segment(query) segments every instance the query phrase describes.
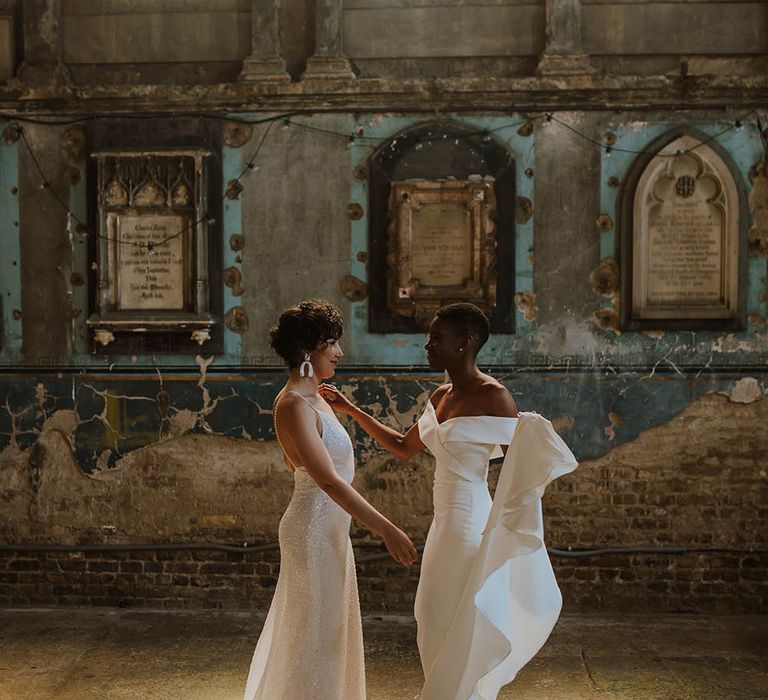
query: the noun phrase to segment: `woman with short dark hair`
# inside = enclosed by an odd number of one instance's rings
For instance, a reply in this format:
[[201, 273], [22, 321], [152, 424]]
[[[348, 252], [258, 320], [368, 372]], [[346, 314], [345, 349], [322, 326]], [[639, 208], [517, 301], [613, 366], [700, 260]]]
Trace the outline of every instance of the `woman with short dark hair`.
[[339, 342], [343, 329], [343, 318], [336, 306], [321, 300], [310, 300], [285, 310], [270, 335], [272, 347], [286, 362], [290, 376], [273, 404], [275, 433], [294, 476], [294, 493], [279, 525], [281, 564], [276, 591], [254, 654], [244, 696], [248, 700], [366, 700], [362, 632], [354, 561], [349, 533], [352, 516], [382, 538], [393, 559], [406, 567], [414, 562], [417, 554], [407, 535], [376, 510], [351, 486], [355, 466], [351, 439], [317, 391], [319, 382], [331, 378], [343, 353]]
[[[407, 459], [427, 445], [436, 460], [433, 494], [434, 516], [425, 544], [415, 605], [418, 628], [417, 640], [425, 678], [420, 700], [491, 700], [535, 654], [548, 637], [560, 612], [561, 598], [544, 545], [540, 498], [548, 482], [576, 468], [575, 459], [548, 421], [534, 413], [520, 414], [507, 388], [479, 370], [475, 357], [489, 337], [489, 323], [481, 310], [472, 304], [458, 303], [439, 308], [430, 325], [426, 350], [430, 369], [446, 371], [451, 381], [433, 392], [419, 421], [404, 436], [364, 413], [330, 385], [321, 385], [321, 395], [337, 410], [352, 416], [367, 433], [397, 457]], [[493, 502], [487, 486], [488, 460], [506, 454]]]

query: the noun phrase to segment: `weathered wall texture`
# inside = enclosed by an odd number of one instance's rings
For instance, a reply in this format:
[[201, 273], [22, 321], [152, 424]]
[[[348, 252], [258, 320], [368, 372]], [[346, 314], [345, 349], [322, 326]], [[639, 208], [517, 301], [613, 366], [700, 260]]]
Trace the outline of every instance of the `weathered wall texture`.
[[[8, 447], [2, 457], [4, 535], [11, 541], [73, 545], [98, 542], [108, 546], [105, 552], [36, 555], [17, 551], [0, 559], [0, 603], [87, 603], [178, 606], [263, 604], [269, 596], [277, 570], [274, 550], [250, 554], [203, 551], [109, 551], [108, 545], [217, 542], [264, 544], [276, 541], [277, 523], [289, 497], [291, 480], [274, 443], [201, 434], [193, 431], [169, 436], [150, 447], [134, 450], [109, 469], [86, 475], [77, 462], [73, 448], [76, 421], [73, 412], [59, 411], [45, 420], [36, 443], [22, 455]], [[678, 555], [616, 554], [585, 558], [553, 557], [568, 608], [723, 612], [766, 611], [766, 558], [745, 550], [766, 550], [768, 440], [759, 428], [768, 420], [768, 399], [712, 393], [698, 399], [669, 423], [643, 431], [639, 437], [596, 459], [584, 461], [576, 473], [555, 483], [544, 501], [549, 544], [559, 550], [601, 547], [687, 546], [692, 550]], [[406, 463], [378, 453], [361, 462], [355, 482], [360, 492], [422, 542], [430, 521], [431, 458], [423, 454]], [[412, 602], [418, 571], [399, 571], [390, 562], [360, 564], [362, 599], [369, 609], [406, 610]], [[363, 557], [377, 550], [365, 530], [355, 527], [352, 533]], [[742, 554], [720, 553], [716, 549], [739, 547]], [[492, 487], [498, 472], [498, 464], [491, 469]]]
[[[421, 334], [369, 332], [369, 159], [415, 126], [459, 126], [496, 141], [515, 165], [515, 263], [497, 271], [516, 291], [515, 333], [494, 335], [481, 355], [481, 364], [507, 385], [521, 408], [547, 415], [583, 464], [553, 486], [545, 502], [549, 545], [562, 550], [639, 547], [648, 550], [553, 557], [568, 608], [766, 613], [768, 470], [768, 203], [766, 165], [768, 10], [762, 1], [539, 0], [355, 0], [328, 4], [330, 15], [309, 0], [283, 0], [281, 14], [263, 0], [116, 1], [33, 0], [0, 4], [0, 36], [15, 37], [7, 79], [0, 87], [0, 538], [0, 604], [81, 603], [151, 606], [266, 606], [279, 568], [274, 537], [292, 486], [272, 433], [271, 404], [284, 376], [265, 338], [281, 309], [309, 295], [329, 298], [345, 312], [345, 366], [336, 378], [343, 391], [390, 425], [404, 430], [415, 421], [441, 377], [427, 372]], [[86, 321], [94, 309], [94, 234], [85, 224], [94, 205], [89, 146], [98, 132], [114, 145], [121, 129], [166, 136], [197, 119], [212, 137], [223, 180], [219, 296], [238, 322], [214, 326], [218, 351], [119, 354], [96, 346]], [[662, 135], [680, 126], [693, 126], [728, 152], [749, 205], [741, 230], [746, 253], [744, 328], [737, 330], [621, 332], [620, 201], [635, 158]], [[352, 426], [359, 466], [355, 485], [421, 543], [430, 521], [432, 459], [426, 453], [405, 464], [389, 457]], [[370, 556], [381, 549], [356, 526], [361, 597], [367, 610], [409, 610], [419, 575]], [[184, 546], [268, 545], [247, 553]], [[24, 551], [30, 546], [69, 547], [72, 551]]]

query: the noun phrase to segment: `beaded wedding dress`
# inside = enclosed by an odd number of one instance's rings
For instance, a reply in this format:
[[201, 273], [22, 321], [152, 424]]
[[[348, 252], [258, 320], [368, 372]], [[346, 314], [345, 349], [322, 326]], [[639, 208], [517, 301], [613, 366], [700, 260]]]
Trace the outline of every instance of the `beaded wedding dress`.
[[[320, 488], [302, 467], [294, 470], [294, 493], [279, 525], [280, 572], [274, 596], [251, 663], [244, 700], [365, 700], [365, 681], [362, 630], [353, 552], [349, 535], [351, 517]], [[322, 440], [340, 476], [350, 483], [354, 475], [354, 455], [350, 438], [334, 415], [316, 409], [323, 426]]]
[[[420, 700], [494, 700], [499, 692], [537, 652], [549, 636], [558, 617], [562, 600], [543, 540], [541, 497], [549, 482], [577, 468], [574, 456], [546, 419], [534, 413], [521, 413], [518, 418], [484, 416], [452, 418], [439, 424], [431, 401], [418, 422], [421, 440], [436, 458], [434, 489], [434, 518], [425, 543], [415, 607], [418, 629], [417, 638], [425, 679]], [[509, 445], [493, 501], [487, 487], [488, 460], [503, 455], [498, 445]]]

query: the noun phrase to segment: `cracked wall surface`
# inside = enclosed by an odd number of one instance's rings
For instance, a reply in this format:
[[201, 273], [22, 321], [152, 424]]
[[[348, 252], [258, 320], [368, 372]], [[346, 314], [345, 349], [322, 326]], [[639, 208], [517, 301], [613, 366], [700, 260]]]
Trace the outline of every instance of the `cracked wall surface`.
[[[436, 3], [340, 2], [342, 37], [357, 77], [302, 78], [315, 44], [312, 2], [284, 0], [282, 38], [288, 73], [270, 81], [242, 78], [243, 60], [254, 49], [250, 13], [266, 6], [248, 1], [171, 3], [165, 16], [149, 1], [98, 9], [93, 3], [33, 0], [17, 18], [24, 58], [0, 85], [0, 243], [0, 540], [7, 543], [98, 544], [184, 542], [272, 542], [292, 486], [273, 436], [271, 405], [285, 375], [266, 338], [283, 307], [317, 295], [336, 303], [345, 315], [345, 366], [334, 380], [343, 392], [392, 428], [411, 427], [442, 378], [426, 368], [423, 334], [370, 332], [370, 158], [416, 127], [450, 125], [491, 139], [515, 161], [515, 199], [499, 203], [514, 213], [515, 260], [496, 271], [514, 293], [514, 333], [492, 335], [479, 362], [509, 388], [520, 408], [547, 415], [583, 464], [579, 471], [555, 485], [547, 500], [547, 522], [554, 545], [693, 544], [765, 548], [766, 393], [768, 389], [768, 179], [764, 3], [644, 3], [688, 31], [675, 49], [633, 2], [571, 2], [583, 14], [584, 40], [546, 17], [556, 3], [503, 1], [473, 7], [461, 1], [435, 15]], [[183, 113], [221, 129], [221, 250], [216, 250], [215, 293], [224, 305], [212, 331], [215, 343], [181, 351], [121, 353], [97, 346], [86, 322], [96, 305], [94, 188], [88, 134], [112, 134], [149, 116], [160, 131], [173, 133]], [[627, 332], [621, 325], [621, 197], [636, 158], [662, 135], [684, 124], [701, 131], [727, 151], [746, 194], [743, 328]], [[78, 603], [141, 600], [154, 588], [165, 591], [163, 600], [263, 603], [276, 575], [276, 561], [198, 561], [176, 552], [168, 560], [72, 561], [12, 559], [13, 586], [49, 586], [51, 600]], [[609, 601], [686, 610], [705, 598], [711, 610], [725, 609], [729, 592], [740, 597], [730, 610], [757, 610], [764, 558], [610, 559], [584, 563], [556, 561], [570, 603], [598, 606]], [[384, 454], [362, 431], [345, 422], [355, 441], [358, 488], [417, 539], [423, 541], [430, 518], [432, 459], [425, 453], [406, 465]], [[383, 564], [360, 573], [371, 606], [385, 586], [393, 606], [407, 605], [416, 575], [396, 576]], [[573, 49], [562, 75], [547, 60], [546, 27], [561, 33], [551, 45]], [[136, 37], [127, 54], [94, 37], [117, 36]], [[476, 28], [446, 44], [443, 37], [463, 26], [458, 16]], [[389, 40], [370, 43], [382, 25], [375, 18], [389, 18]], [[71, 589], [55, 593], [43, 566]], [[532, 24], [493, 21], [522, 11]], [[232, 582], [241, 574], [249, 584], [241, 599]], [[183, 43], [163, 39], [178, 32], [195, 39]], [[709, 43], [717, 25], [720, 44]]]

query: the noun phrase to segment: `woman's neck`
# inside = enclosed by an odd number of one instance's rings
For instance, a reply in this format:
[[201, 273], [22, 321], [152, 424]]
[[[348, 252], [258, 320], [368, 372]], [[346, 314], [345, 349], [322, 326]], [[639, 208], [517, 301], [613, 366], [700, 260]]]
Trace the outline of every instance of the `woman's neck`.
[[454, 389], [461, 391], [472, 387], [482, 379], [482, 373], [475, 362], [471, 362], [447, 369], [448, 376]]
[[299, 374], [299, 368], [292, 368], [289, 373], [289, 377], [286, 383], [286, 388], [297, 393], [309, 395], [317, 392], [317, 388], [320, 382], [319, 378], [316, 376], [311, 377], [307, 376], [301, 377]]

